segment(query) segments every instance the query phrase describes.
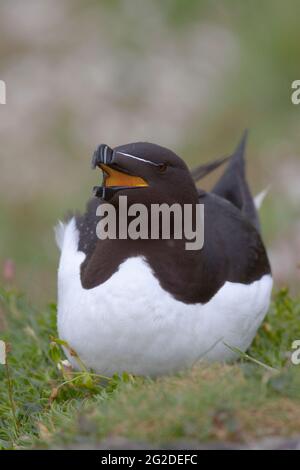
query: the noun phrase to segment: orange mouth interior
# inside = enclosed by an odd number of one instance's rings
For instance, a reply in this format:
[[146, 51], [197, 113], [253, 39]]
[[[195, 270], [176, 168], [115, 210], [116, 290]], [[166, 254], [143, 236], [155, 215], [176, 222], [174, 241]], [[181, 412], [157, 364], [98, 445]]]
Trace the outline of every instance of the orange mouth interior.
[[146, 181], [142, 178], [137, 176], [130, 175], [114, 169], [104, 164], [99, 164], [105, 175], [104, 178], [103, 186], [108, 187], [113, 187], [117, 186], [122, 187], [147, 187], [148, 185]]

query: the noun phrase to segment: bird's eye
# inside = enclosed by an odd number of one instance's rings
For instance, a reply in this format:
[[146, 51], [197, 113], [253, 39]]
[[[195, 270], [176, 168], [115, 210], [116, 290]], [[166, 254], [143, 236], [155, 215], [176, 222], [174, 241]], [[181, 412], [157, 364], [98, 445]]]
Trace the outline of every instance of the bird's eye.
[[161, 173], [164, 173], [167, 169], [168, 166], [167, 163], [163, 163], [159, 164], [158, 168]]

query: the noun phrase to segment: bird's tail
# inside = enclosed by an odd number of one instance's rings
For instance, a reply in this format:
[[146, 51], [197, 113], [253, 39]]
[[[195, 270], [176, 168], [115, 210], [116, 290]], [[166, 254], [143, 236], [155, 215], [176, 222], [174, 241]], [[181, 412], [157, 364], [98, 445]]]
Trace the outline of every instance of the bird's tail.
[[253, 198], [246, 178], [245, 167], [245, 151], [248, 132], [245, 131], [240, 141], [233, 154], [228, 157], [224, 157], [207, 164], [199, 166], [192, 170], [191, 174], [195, 182], [201, 179], [223, 164], [228, 162], [227, 168], [212, 190], [212, 192], [227, 200], [240, 209], [247, 219], [260, 231], [260, 225], [258, 211], [269, 189], [262, 192]]
[[245, 169], [246, 165], [245, 160], [245, 151], [248, 133], [246, 129], [242, 137], [242, 138], [231, 157], [230, 162], [225, 172], [216, 184], [212, 191], [216, 194], [226, 199], [239, 208], [246, 218], [260, 231], [260, 225], [258, 213], [256, 209], [254, 200], [247, 182]]

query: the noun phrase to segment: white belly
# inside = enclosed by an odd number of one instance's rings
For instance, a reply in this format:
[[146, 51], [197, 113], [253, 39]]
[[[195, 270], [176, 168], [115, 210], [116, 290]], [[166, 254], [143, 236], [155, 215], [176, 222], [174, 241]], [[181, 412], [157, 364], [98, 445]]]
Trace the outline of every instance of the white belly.
[[[176, 300], [168, 293], [163, 290], [146, 262], [141, 258], [131, 258], [125, 261], [111, 278], [98, 287], [88, 290], [82, 288], [80, 277], [80, 266], [86, 255], [77, 251], [78, 235], [73, 219], [64, 230], [61, 257], [58, 276], [58, 329], [60, 338], [66, 340], [76, 351], [87, 366], [104, 375], [111, 375], [116, 372], [127, 371], [134, 374], [155, 375], [163, 374], [189, 367], [199, 360], [212, 361], [224, 361], [234, 358], [234, 354], [224, 343], [237, 347], [244, 351], [248, 348], [269, 306], [272, 284], [272, 277], [267, 275], [249, 285], [226, 282], [216, 295], [206, 304], [198, 304], [190, 305]], [[68, 357], [74, 363], [74, 359]]]

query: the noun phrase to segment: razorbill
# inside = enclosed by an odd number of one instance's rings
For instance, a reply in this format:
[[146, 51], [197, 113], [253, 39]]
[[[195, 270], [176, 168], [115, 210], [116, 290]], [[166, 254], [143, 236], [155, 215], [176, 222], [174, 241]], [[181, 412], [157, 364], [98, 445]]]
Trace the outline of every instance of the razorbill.
[[[124, 372], [153, 376], [170, 373], [189, 367], [199, 361], [228, 361], [237, 357], [228, 345], [244, 351], [249, 347], [269, 307], [272, 285], [270, 265], [260, 233], [258, 215], [245, 176], [244, 154], [246, 137], [244, 136], [233, 155], [190, 171], [183, 160], [170, 150], [154, 144], [141, 142], [124, 145], [111, 149], [105, 145], [100, 145], [93, 157], [93, 167], [99, 167], [104, 175], [103, 184], [96, 189], [96, 195], [89, 201], [85, 215], [71, 217], [65, 224], [60, 223], [56, 230], [56, 239], [61, 251], [58, 275], [58, 335], [73, 348], [86, 366], [101, 374], [108, 375]], [[95, 231], [100, 218], [96, 214], [98, 206], [109, 201], [118, 212], [120, 196], [127, 196], [128, 204], [141, 203], [149, 207], [153, 204], [190, 204], [195, 209], [199, 203], [204, 205], [204, 244], [202, 250], [185, 250], [184, 239], [99, 239]], [[195, 181], [227, 161], [228, 168], [210, 193], [196, 187]], [[73, 366], [77, 367], [76, 359], [65, 351]]]

